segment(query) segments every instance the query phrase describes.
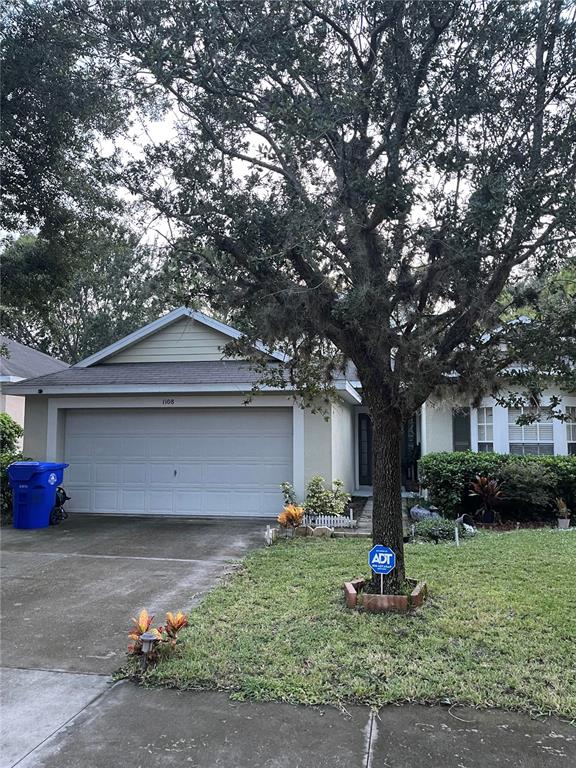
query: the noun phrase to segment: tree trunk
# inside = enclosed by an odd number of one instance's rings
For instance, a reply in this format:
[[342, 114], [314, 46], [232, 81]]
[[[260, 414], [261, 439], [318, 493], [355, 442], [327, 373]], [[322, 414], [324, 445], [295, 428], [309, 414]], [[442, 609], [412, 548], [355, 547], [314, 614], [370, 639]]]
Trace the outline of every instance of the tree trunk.
[[[405, 576], [402, 517], [401, 482], [401, 447], [403, 428], [403, 421], [400, 413], [385, 407], [372, 407], [371, 411], [373, 426], [372, 458], [373, 492], [373, 543], [390, 547], [396, 553], [396, 568], [388, 575], [383, 576], [384, 594], [398, 594], [404, 592]], [[380, 575], [374, 575], [374, 586], [380, 587]]]

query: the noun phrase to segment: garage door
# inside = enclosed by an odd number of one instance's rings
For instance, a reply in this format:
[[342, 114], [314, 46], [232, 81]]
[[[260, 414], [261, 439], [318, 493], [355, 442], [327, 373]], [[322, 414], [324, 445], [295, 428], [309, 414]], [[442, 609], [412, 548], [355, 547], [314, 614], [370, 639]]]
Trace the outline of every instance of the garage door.
[[65, 473], [65, 486], [72, 499], [67, 506], [72, 512], [138, 514], [250, 516], [276, 516], [281, 508], [280, 482], [292, 480], [292, 410], [287, 408], [224, 408], [220, 409], [123, 409], [69, 410], [66, 415], [65, 460], [70, 466]]

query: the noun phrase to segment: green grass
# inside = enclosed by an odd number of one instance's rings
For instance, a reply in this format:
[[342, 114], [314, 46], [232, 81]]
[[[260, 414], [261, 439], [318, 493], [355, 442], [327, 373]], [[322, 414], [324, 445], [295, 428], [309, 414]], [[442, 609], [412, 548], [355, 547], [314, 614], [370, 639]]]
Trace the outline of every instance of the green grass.
[[367, 573], [367, 539], [296, 539], [254, 552], [227, 584], [216, 589], [191, 615], [190, 628], [184, 631], [181, 648], [149, 673], [148, 682], [187, 688], [215, 688], [233, 691], [235, 697], [317, 704], [360, 702], [376, 706], [399, 701], [454, 702], [576, 717], [576, 534], [545, 530], [480, 535], [457, 548], [452, 544], [414, 544], [406, 547], [408, 576], [427, 579], [431, 595], [427, 605], [410, 615], [373, 615], [345, 610], [341, 585], [343, 580]]

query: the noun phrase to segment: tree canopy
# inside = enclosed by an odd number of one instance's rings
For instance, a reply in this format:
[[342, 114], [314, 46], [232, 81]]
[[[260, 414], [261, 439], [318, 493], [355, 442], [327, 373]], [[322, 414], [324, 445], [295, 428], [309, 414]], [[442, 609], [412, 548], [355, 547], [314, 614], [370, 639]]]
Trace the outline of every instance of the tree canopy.
[[80, 255], [74, 268], [68, 268], [64, 274], [59, 274], [60, 263], [50, 258], [51, 244], [39, 236], [25, 235], [17, 239], [6, 248], [3, 254], [2, 329], [8, 337], [58, 358], [73, 364], [121, 338], [161, 315], [167, 309], [172, 308], [170, 286], [163, 274], [163, 256], [155, 247], [139, 244], [134, 234], [123, 230], [110, 231], [104, 228], [97, 236], [94, 232], [76, 244]]
[[[403, 579], [399, 457], [401, 423], [447, 380], [478, 389], [509, 369], [518, 354], [536, 365], [542, 346], [527, 342], [537, 324], [503, 322], [502, 293], [560, 268], [575, 237], [576, 103], [575, 7], [567, 0], [519, 0], [513, 3], [471, 0], [245, 0], [156, 0], [153, 4], [123, 0], [71, 0], [63, 4], [85, 24], [87, 49], [107, 61], [118, 84], [131, 83], [165, 99], [174, 137], [156, 145], [125, 169], [124, 184], [179, 228], [180, 250], [214, 308], [242, 317], [244, 326], [269, 343], [285, 344], [293, 353], [293, 376], [304, 388], [309, 374], [327, 377], [335, 362], [354, 361], [374, 424], [374, 538], [396, 548], [400, 566], [388, 579], [388, 588], [397, 592]], [[560, 329], [564, 339], [574, 339], [574, 326]], [[325, 369], [314, 363], [324, 351]]]
[[[128, 100], [123, 89], [111, 87], [109, 62], [96, 56], [97, 42], [83, 25], [81, 18], [70, 10], [67, 3], [55, 2], [39, 3], [18, 0], [4, 7], [1, 18], [3, 33], [0, 48], [2, 72], [2, 91], [0, 95], [3, 199], [1, 225], [4, 230], [21, 232], [32, 227], [43, 229], [45, 235], [62, 233], [71, 222], [94, 220], [96, 215], [107, 216], [120, 206], [113, 188], [114, 174], [114, 157], [101, 152], [101, 143], [111, 139], [127, 127], [129, 120]], [[89, 62], [84, 54], [87, 50], [92, 54]]]

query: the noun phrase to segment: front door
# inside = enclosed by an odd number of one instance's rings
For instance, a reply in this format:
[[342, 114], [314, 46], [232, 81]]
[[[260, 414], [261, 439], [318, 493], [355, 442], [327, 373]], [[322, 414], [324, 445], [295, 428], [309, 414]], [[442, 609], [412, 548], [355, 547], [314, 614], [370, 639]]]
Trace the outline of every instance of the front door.
[[359, 486], [372, 486], [372, 423], [369, 414], [362, 413], [358, 415], [359, 475]]
[[[415, 415], [405, 424], [402, 445], [401, 461], [402, 483], [405, 489], [411, 489], [417, 485], [417, 462], [420, 455], [420, 445], [418, 441], [417, 416]], [[372, 486], [372, 435], [373, 431], [370, 415], [366, 413], [359, 413], [358, 418], [358, 473], [360, 486]]]

